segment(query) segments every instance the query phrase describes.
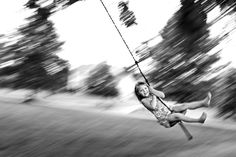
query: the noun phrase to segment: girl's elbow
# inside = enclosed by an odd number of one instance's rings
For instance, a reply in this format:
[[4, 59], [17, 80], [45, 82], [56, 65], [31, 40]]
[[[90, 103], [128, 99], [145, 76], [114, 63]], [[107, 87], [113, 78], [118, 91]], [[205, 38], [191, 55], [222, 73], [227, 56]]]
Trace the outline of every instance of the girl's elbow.
[[163, 98], [165, 98], [165, 94], [163, 92]]
[[165, 98], [165, 94], [163, 93], [161, 93], [161, 98]]
[[160, 91], [157, 93], [157, 96], [161, 98], [165, 98], [165, 96], [164, 92]]

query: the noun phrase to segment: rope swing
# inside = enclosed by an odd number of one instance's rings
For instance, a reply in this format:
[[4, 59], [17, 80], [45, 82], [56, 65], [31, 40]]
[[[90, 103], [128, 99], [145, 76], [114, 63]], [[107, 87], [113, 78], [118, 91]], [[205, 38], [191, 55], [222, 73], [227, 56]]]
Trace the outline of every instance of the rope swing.
[[[139, 70], [140, 73], [144, 79], [146, 83], [150, 86], [150, 84], [146, 77], [142, 71], [139, 65], [137, 60], [135, 58], [126, 42], [118, 28], [115, 23], [107, 9], [102, 0], [100, 0], [100, 1], [103, 6], [109, 17], [116, 29], [125, 45], [133, 59], [135, 63], [135, 64]], [[189, 131], [187, 129], [184, 125], [182, 121], [178, 121], [175, 123], [171, 125], [173, 126], [177, 123], [178, 123], [185, 134], [188, 140], [191, 140], [193, 138]], [[171, 112], [173, 112], [163, 101], [161, 98], [157, 97], [160, 102]]]

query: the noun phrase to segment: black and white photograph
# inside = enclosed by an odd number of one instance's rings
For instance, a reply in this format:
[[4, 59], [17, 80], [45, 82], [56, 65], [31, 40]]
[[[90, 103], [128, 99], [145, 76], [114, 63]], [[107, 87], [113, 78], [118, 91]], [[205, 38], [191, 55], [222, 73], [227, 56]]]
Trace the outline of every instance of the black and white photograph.
[[236, 0], [231, 0], [0, 0], [0, 153], [0, 157], [236, 157], [236, 18]]

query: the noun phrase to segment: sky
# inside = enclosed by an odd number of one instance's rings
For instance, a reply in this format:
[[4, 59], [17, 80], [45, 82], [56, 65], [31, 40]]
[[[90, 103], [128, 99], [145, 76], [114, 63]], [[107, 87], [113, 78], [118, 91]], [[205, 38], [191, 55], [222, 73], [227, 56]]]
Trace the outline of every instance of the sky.
[[[3, 2], [2, 0], [0, 3], [0, 16], [1, 22], [0, 29], [0, 33], [3, 34], [11, 32], [13, 32], [15, 28], [16, 28], [21, 24], [23, 23], [23, 20], [26, 14], [25, 13], [22, 8], [22, 2], [26, 1], [24, 0], [20, 0], [16, 2], [18, 3], [13, 3], [16, 1], [12, 0], [8, 0]], [[15, 5], [12, 5], [13, 4]]]
[[[60, 35], [62, 40], [66, 40], [64, 47], [65, 50], [61, 56], [71, 60], [71, 64], [88, 64], [105, 60], [110, 64], [122, 67], [134, 64], [132, 58], [117, 31], [108, 16], [99, 0], [88, 0], [79, 2], [64, 10], [58, 13], [52, 18]], [[148, 4], [145, 0], [134, 1], [134, 0], [129, 3], [130, 10], [134, 11], [136, 16], [138, 25], [127, 28], [123, 26], [119, 20], [119, 11], [117, 7], [119, 0], [103, 0], [107, 8], [128, 45], [131, 51], [132, 51], [144, 41], [149, 39], [158, 34], [158, 33], [178, 7], [178, 1], [169, 0], [161, 1], [149, 0]], [[161, 6], [169, 6], [165, 8]]]
[[[50, 18], [55, 24], [56, 31], [59, 35], [59, 40], [64, 42], [63, 49], [59, 54], [62, 58], [69, 60], [72, 68], [73, 68], [86, 64], [95, 64], [103, 61], [107, 61], [107, 63], [118, 67], [124, 67], [133, 64], [133, 60], [124, 44], [112, 23], [99, 0], [87, 0], [76, 3], [64, 10], [58, 12]], [[132, 26], [128, 28], [124, 27], [119, 20], [119, 11], [117, 7], [119, 0], [103, 0], [107, 8], [114, 20], [131, 50], [132, 51], [141, 44], [141, 42], [145, 41], [159, 34], [159, 32], [165, 25], [168, 20], [179, 7], [179, 0], [130, 0], [129, 3], [130, 10], [134, 11], [138, 25]], [[30, 15], [31, 12], [23, 9], [23, 5], [27, 0], [8, 0], [0, 2], [0, 17], [2, 25], [0, 25], [0, 34], [7, 34], [15, 31], [17, 27], [25, 23], [24, 18]], [[225, 50], [222, 53], [223, 61], [233, 60], [234, 56], [233, 50], [236, 48], [235, 45], [236, 36], [234, 35], [234, 40], [224, 43]], [[212, 29], [212, 34], [216, 34], [223, 30], [222, 29], [225, 21], [222, 21]], [[217, 9], [216, 13], [209, 15], [211, 19], [217, 14]], [[236, 66], [236, 60], [232, 63]]]

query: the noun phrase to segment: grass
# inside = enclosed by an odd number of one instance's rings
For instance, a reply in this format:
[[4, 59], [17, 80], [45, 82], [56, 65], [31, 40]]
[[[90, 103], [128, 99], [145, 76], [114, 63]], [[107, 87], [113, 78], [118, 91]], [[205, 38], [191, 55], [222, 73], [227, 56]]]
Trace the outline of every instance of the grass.
[[154, 122], [149, 120], [132, 119], [127, 117], [113, 116], [101, 113], [58, 109], [49, 108], [35, 105], [0, 103], [0, 157], [134, 157], [190, 157], [235, 157], [236, 151], [236, 131], [204, 127], [205, 125], [187, 126], [195, 138], [191, 141], [187, 141], [184, 135], [181, 131], [178, 125], [173, 128], [169, 129], [162, 128]]

